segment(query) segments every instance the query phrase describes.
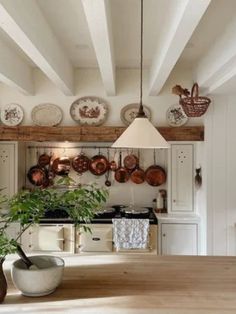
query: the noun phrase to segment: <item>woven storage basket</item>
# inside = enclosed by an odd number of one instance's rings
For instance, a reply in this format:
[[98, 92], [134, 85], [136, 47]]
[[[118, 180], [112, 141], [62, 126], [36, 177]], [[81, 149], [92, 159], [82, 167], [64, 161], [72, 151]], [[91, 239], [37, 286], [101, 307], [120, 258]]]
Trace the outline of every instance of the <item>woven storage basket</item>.
[[192, 88], [191, 92], [191, 96], [182, 98], [181, 97], [179, 102], [183, 109], [185, 113], [188, 117], [199, 117], [203, 115], [206, 111], [211, 101], [209, 98], [201, 96], [199, 96], [199, 88], [197, 83], [195, 83]]

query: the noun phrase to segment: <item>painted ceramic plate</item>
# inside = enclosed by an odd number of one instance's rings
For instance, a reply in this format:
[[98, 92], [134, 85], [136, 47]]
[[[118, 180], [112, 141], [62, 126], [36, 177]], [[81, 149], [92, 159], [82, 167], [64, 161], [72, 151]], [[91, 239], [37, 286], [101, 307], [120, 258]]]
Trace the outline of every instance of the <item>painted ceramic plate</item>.
[[21, 106], [15, 103], [11, 103], [4, 106], [1, 111], [1, 121], [6, 125], [10, 126], [14, 126], [18, 125], [22, 122], [24, 115], [23, 108], [22, 110]]
[[62, 115], [62, 110], [56, 105], [48, 103], [43, 103], [45, 104], [36, 105], [38, 106], [34, 107], [31, 113], [31, 117], [35, 125], [40, 126], [55, 126], [59, 124], [61, 122], [63, 114]]
[[82, 97], [72, 103], [70, 110], [70, 114], [73, 120], [80, 124], [81, 125], [91, 125], [96, 126], [100, 125], [105, 122], [106, 119], [108, 114], [108, 106], [104, 100], [100, 98], [96, 97]]
[[[125, 125], [129, 125], [135, 118], [137, 115], [139, 108], [139, 104], [135, 103], [133, 104], [129, 104], [122, 108], [120, 115], [121, 120]], [[151, 113], [149, 108], [144, 105], [144, 111], [149, 120], [151, 119]]]
[[181, 105], [177, 104], [179, 105], [173, 105], [169, 107], [166, 114], [166, 118], [169, 125], [174, 127], [178, 127], [183, 125], [188, 121], [188, 117], [187, 116], [183, 110]]

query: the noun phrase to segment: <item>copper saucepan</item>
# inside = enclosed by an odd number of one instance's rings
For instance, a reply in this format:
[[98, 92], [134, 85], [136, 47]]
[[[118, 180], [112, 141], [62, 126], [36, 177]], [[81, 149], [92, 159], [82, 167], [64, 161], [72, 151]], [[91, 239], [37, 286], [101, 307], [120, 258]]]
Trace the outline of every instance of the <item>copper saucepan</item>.
[[72, 161], [72, 168], [79, 174], [81, 174], [85, 172], [89, 169], [90, 161], [90, 160], [84, 153], [80, 153], [80, 154], [73, 158]]
[[123, 163], [126, 169], [130, 170], [131, 171], [135, 169], [138, 165], [139, 161], [138, 157], [133, 154], [129, 154], [124, 158]]
[[130, 176], [131, 181], [136, 184], [140, 184], [144, 182], [145, 180], [145, 171], [141, 168], [140, 167], [139, 163], [140, 159], [140, 156], [138, 156], [138, 163], [136, 167], [132, 172]]
[[89, 169], [91, 173], [97, 176], [100, 176], [106, 173], [106, 172], [109, 168], [109, 162], [107, 158], [103, 155], [102, 154], [98, 154], [91, 158], [90, 165], [89, 164]]
[[117, 170], [115, 172], [115, 180], [120, 183], [124, 183], [128, 181], [130, 176], [128, 170], [124, 167], [122, 165], [122, 154], [120, 151], [119, 162], [119, 166]]
[[148, 184], [152, 186], [159, 186], [165, 183], [166, 181], [166, 173], [164, 169], [156, 164], [156, 160], [155, 149], [154, 152], [154, 164], [148, 167], [145, 172], [145, 179]]
[[36, 185], [34, 186], [39, 186], [46, 187], [48, 184], [48, 173], [47, 169], [38, 165], [35, 165], [30, 168], [27, 174], [27, 177], [31, 184]]
[[49, 154], [44, 153], [40, 155], [38, 159], [38, 165], [39, 165], [43, 167], [48, 166], [50, 164], [51, 156], [47, 155]]
[[68, 157], [58, 157], [53, 160], [51, 167], [52, 171], [57, 175], [61, 176], [65, 176], [69, 174], [70, 168], [71, 167], [70, 160]]

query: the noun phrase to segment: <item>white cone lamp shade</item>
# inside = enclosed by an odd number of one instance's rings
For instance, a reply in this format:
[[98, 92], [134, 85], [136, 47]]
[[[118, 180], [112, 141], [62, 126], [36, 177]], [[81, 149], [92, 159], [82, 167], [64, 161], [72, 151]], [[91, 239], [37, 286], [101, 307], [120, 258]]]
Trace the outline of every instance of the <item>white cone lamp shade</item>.
[[151, 123], [146, 116], [144, 110], [143, 111], [142, 96], [143, 92], [142, 81], [143, 76], [142, 72], [143, 64], [143, 0], [140, 1], [141, 7], [141, 30], [140, 53], [140, 104], [138, 113], [136, 117], [132, 123], [113, 144], [112, 147], [121, 148], [138, 148], [142, 149], [155, 148], [168, 148], [171, 146], [167, 142], [158, 131]]
[[168, 143], [158, 131], [150, 122], [147, 117], [137, 117], [115, 142], [113, 143], [112, 147], [123, 148], [141, 148], [145, 149], [152, 148], [169, 148], [170, 146]]

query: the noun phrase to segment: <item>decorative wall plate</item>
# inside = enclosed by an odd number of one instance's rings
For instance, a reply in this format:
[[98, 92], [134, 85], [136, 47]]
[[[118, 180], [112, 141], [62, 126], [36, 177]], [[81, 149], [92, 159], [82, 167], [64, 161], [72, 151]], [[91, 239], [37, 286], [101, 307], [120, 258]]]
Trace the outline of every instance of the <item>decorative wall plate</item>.
[[20, 105], [19, 105], [15, 103], [11, 103], [4, 106], [1, 111], [1, 121], [6, 125], [11, 126], [15, 126], [21, 123], [22, 119], [23, 121], [24, 114], [23, 110]]
[[31, 113], [31, 118], [35, 125], [40, 126], [54, 126], [58, 125], [61, 121], [63, 116], [61, 108], [54, 104], [46, 103], [42, 104], [40, 104], [34, 107]]
[[187, 116], [183, 110], [181, 105], [179, 104], [177, 105], [173, 105], [169, 107], [166, 114], [166, 118], [169, 125], [174, 127], [178, 127], [183, 125], [188, 121], [188, 117]]
[[108, 112], [108, 106], [104, 100], [100, 98], [96, 97], [82, 97], [73, 102], [70, 109], [70, 114], [73, 120], [80, 124], [81, 125], [92, 125], [97, 126], [102, 124], [106, 120]]
[[[126, 125], [128, 125], [134, 120], [137, 115], [139, 108], [139, 104], [135, 103], [131, 104], [129, 104], [122, 108], [120, 114], [121, 121]], [[148, 107], [144, 105], [144, 111], [150, 121], [151, 118], [151, 113], [149, 108]]]

